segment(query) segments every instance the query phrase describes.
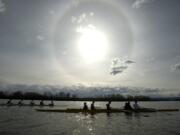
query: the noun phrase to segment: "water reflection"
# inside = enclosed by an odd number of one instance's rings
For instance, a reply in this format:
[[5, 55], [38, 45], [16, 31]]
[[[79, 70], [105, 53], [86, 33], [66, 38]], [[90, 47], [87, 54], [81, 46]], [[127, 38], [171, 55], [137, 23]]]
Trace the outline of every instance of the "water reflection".
[[79, 113], [81, 114], [78, 114], [74, 117], [76, 117], [76, 121], [77, 121], [79, 125], [78, 128], [73, 130], [73, 135], [75, 135], [80, 134], [80, 130], [81, 132], [81, 134], [88, 134], [94, 135], [95, 134], [94, 131], [96, 126], [95, 125], [96, 116], [95, 115], [83, 114]]
[[[142, 135], [147, 134], [145, 135], [159, 134], [168, 135], [170, 134], [175, 135], [180, 134], [179, 128], [180, 118], [179, 112], [163, 113], [119, 113], [104, 113], [89, 115], [91, 114], [73, 113], [72, 114], [66, 113], [41, 113], [34, 110], [37, 107], [18, 107], [13, 106], [9, 107], [3, 105], [0, 109], [1, 109], [0, 116], [1, 120], [0, 121], [0, 133], [4, 133], [8, 135], [12, 134], [25, 135], [23, 134], [30, 135], [34, 134], [47, 135], [51, 134], [62, 135], [106, 135], [120, 135], [118, 134], [127, 135]], [[81, 103], [64, 103], [69, 107], [78, 107], [83, 104]], [[165, 104], [170, 106], [176, 103], [176, 108], [180, 108], [179, 102], [166, 102]], [[57, 108], [62, 108], [64, 102], [57, 102]], [[150, 103], [148, 105], [146, 101], [147, 106], [156, 106], [158, 109], [158, 103]], [[105, 107], [105, 103], [96, 104], [102, 108]], [[116, 107], [119, 107], [121, 103], [118, 103]], [[113, 108], [116, 104], [113, 102]], [[159, 106], [163, 105], [161, 103]]]

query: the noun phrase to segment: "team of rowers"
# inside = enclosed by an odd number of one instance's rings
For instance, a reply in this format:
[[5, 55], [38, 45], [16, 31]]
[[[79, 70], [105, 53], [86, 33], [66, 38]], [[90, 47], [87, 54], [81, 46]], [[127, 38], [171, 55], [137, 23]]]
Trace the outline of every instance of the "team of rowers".
[[[126, 102], [123, 108], [126, 110], [128, 110], [139, 109], [140, 107], [137, 102], [137, 101], [134, 102], [133, 107], [131, 105], [129, 100], [128, 102]], [[92, 101], [90, 108], [90, 110], [96, 110], [96, 108], [94, 104], [95, 104], [95, 101]], [[106, 109], [109, 110], [111, 110], [111, 106], [109, 105], [111, 105], [111, 101], [109, 101], [106, 105]], [[86, 102], [84, 102], [83, 110], [89, 110], [89, 109]], [[18, 105], [20, 105], [18, 106], [24, 105], [23, 102], [23, 100], [20, 100], [17, 104]], [[44, 100], [41, 100], [39, 105], [42, 106], [44, 106], [45, 105], [43, 101]], [[35, 104], [33, 99], [30, 103], [31, 106], [34, 106]], [[11, 99], [5, 104], [10, 105], [12, 105], [11, 100]], [[54, 106], [54, 103], [52, 99], [51, 102], [49, 105], [50, 106]]]
[[[127, 110], [140, 109], [140, 107], [137, 102], [136, 100], [134, 103], [132, 108], [131, 104], [129, 100], [128, 102], [126, 102], [123, 108], [123, 109]], [[96, 108], [94, 104], [95, 104], [95, 101], [92, 101], [90, 108], [90, 110], [96, 110]], [[109, 101], [106, 105], [106, 109], [109, 110], [111, 110], [111, 106], [109, 105], [111, 105], [111, 101]], [[86, 102], [84, 102], [83, 110], [86, 110], [84, 111], [88, 110], [89, 110], [89, 109]]]
[[[23, 103], [23, 99], [22, 99], [16, 104], [20, 106], [25, 105]], [[12, 103], [12, 99], [11, 99], [7, 101], [6, 105], [14, 105]], [[34, 103], [34, 100], [32, 100], [29, 105], [31, 106], [38, 105]], [[39, 104], [39, 106], [44, 106], [45, 105], [42, 99]], [[50, 106], [54, 106], [54, 103], [52, 99], [51, 102], [47, 105]]]

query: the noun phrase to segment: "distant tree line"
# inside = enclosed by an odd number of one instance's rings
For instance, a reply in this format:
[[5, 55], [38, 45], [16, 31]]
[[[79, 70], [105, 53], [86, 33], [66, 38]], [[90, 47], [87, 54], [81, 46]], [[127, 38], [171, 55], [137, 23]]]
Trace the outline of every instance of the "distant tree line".
[[51, 100], [68, 101], [102, 101], [128, 101], [126, 100], [132, 101], [136, 100], [141, 101], [150, 101], [151, 99], [150, 97], [141, 95], [134, 96], [130, 95], [126, 95], [126, 96], [119, 94], [115, 94], [103, 95], [91, 97], [82, 97], [75, 95], [77, 94], [72, 94], [68, 92], [61, 92], [54, 94], [53, 94], [50, 92], [39, 93], [33, 92], [25, 92], [17, 91], [9, 93], [2, 91], [0, 91], [0, 99], [16, 99], [33, 100]]
[[58, 100], [73, 99], [77, 98], [76, 95], [73, 94], [72, 96], [70, 93], [60, 92], [57, 94], [52, 94], [49, 92], [45, 92], [41, 94], [42, 93], [30, 92], [25, 92], [17, 91], [9, 93], [1, 91], [0, 92], [0, 98], [3, 99], [18, 99], [33, 100]]

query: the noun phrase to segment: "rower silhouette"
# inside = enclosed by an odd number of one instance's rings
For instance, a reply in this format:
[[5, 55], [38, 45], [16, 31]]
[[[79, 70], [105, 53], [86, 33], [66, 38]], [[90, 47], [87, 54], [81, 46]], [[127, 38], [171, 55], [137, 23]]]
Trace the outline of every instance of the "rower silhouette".
[[40, 106], [43, 106], [44, 104], [42, 99], [40, 102]]
[[106, 105], [107, 110], [111, 110], [110, 103], [111, 105], [111, 101], [109, 101]]
[[84, 103], [83, 110], [87, 111], [88, 109], [87, 103], [85, 101]]
[[13, 104], [12, 103], [12, 101], [11, 103], [12, 99], [9, 99], [6, 104], [9, 105]]
[[22, 104], [23, 100], [22, 98], [18, 103], [19, 106], [23, 105], [23, 102]]
[[95, 110], [95, 106], [94, 105], [95, 101], [92, 101], [91, 106], [91, 110]]
[[132, 110], [132, 108], [130, 102], [131, 101], [129, 101], [125, 103], [124, 108], [126, 110]]

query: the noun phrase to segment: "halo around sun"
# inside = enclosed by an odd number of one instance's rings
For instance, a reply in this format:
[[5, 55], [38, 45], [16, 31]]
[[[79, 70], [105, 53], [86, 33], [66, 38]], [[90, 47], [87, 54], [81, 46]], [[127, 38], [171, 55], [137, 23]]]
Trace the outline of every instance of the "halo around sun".
[[91, 80], [91, 81], [99, 79], [100, 81], [104, 77], [109, 75], [109, 68], [111, 59], [117, 57], [121, 58], [122, 57], [131, 55], [133, 47], [133, 35], [131, 27], [127, 18], [120, 8], [117, 7], [115, 3], [105, 0], [97, 0], [99, 1], [91, 0], [82, 1], [75, 5], [73, 4], [62, 13], [57, 20], [56, 25], [54, 29], [53, 44], [53, 52], [57, 62], [61, 65], [62, 69], [67, 76], [72, 76], [73, 78], [77, 78], [77, 80], [84, 81]]

